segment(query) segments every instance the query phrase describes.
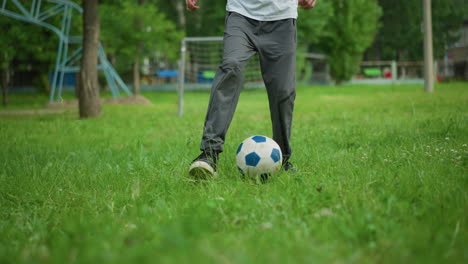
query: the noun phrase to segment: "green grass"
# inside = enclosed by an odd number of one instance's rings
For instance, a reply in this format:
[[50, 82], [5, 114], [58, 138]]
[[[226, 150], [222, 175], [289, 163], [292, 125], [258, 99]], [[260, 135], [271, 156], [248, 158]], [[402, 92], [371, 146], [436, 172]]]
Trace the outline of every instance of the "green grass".
[[[155, 106], [104, 106], [104, 116], [90, 120], [78, 120], [76, 111], [59, 114], [13, 116], [0, 114], [0, 263], [185, 263], [189, 262], [232, 263], [468, 263], [467, 231], [468, 149], [468, 85], [464, 83], [437, 85], [435, 94], [425, 94], [421, 85], [392, 86], [298, 87], [292, 142], [294, 150], [292, 161], [299, 171], [293, 175], [282, 173], [264, 185], [242, 180], [235, 166], [236, 147], [244, 138], [256, 134], [271, 135], [267, 99], [264, 91], [244, 91], [226, 140], [225, 151], [220, 159], [219, 177], [204, 184], [194, 184], [188, 179], [187, 170], [192, 159], [197, 155], [209, 93], [187, 92], [185, 99], [185, 116], [176, 118], [177, 98], [174, 93], [145, 93]], [[46, 96], [13, 95], [11, 109], [40, 108]]]

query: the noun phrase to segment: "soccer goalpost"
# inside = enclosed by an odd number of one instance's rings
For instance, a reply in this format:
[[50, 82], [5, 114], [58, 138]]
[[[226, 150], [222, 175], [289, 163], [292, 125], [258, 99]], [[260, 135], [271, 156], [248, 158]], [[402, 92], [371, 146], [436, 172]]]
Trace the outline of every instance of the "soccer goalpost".
[[[223, 37], [187, 37], [182, 40], [181, 47], [181, 58], [179, 62], [178, 95], [178, 116], [183, 115], [184, 101], [184, 90], [193, 90], [210, 89], [217, 70], [222, 62], [223, 52]], [[264, 85], [260, 69], [258, 56], [256, 53], [249, 61], [244, 71], [244, 88], [264, 87]]]

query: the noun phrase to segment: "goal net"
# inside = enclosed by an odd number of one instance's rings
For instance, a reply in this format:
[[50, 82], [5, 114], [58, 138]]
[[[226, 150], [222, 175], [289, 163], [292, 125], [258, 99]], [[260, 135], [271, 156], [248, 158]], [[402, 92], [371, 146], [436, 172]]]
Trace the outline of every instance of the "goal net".
[[[223, 37], [192, 37], [182, 39], [181, 56], [179, 70], [178, 91], [179, 97], [178, 116], [182, 115], [183, 111], [183, 94], [185, 90], [206, 89], [210, 89], [217, 70], [222, 62], [223, 52]], [[251, 88], [264, 87], [264, 85], [261, 73], [258, 55], [257, 54], [251, 57], [244, 71], [244, 88]]]

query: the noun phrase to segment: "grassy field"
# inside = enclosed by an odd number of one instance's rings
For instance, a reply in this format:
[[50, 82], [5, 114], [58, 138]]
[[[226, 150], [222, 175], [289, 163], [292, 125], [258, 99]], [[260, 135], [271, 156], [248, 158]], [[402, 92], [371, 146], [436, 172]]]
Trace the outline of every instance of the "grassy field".
[[[0, 114], [0, 263], [322, 263], [468, 263], [468, 227], [468, 83], [437, 85], [434, 94], [425, 94], [421, 85], [382, 86], [298, 87], [292, 143], [294, 150], [292, 161], [299, 170], [296, 174], [281, 173], [264, 185], [242, 180], [235, 165], [235, 152], [238, 144], [246, 137], [257, 134], [271, 135], [266, 93], [260, 90], [243, 92], [220, 162], [219, 177], [204, 184], [192, 184], [186, 172], [192, 159], [200, 153], [198, 149], [209, 94], [205, 92], [187, 92], [185, 116], [176, 118], [177, 98], [174, 93], [145, 93], [154, 106], [127, 106], [105, 105], [103, 117], [91, 120], [78, 120], [76, 110], [60, 114], [20, 115]], [[11, 109], [41, 108], [46, 96], [13, 94]]]

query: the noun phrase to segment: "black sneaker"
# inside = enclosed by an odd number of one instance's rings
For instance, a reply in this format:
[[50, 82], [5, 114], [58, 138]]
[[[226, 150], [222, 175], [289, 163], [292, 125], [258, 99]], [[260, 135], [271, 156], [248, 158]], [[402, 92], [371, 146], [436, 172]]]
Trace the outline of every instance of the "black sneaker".
[[208, 153], [210, 152], [202, 152], [192, 163], [189, 169], [189, 174], [195, 178], [198, 179], [206, 179], [212, 177], [216, 177], [217, 175], [217, 171], [216, 173], [218, 158], [218, 153], [216, 152]]
[[287, 161], [283, 163], [283, 167], [284, 171], [288, 172], [289, 173], [296, 173], [296, 170], [291, 162]]

